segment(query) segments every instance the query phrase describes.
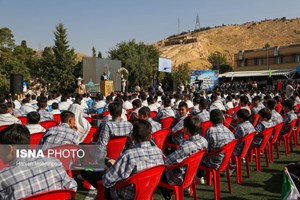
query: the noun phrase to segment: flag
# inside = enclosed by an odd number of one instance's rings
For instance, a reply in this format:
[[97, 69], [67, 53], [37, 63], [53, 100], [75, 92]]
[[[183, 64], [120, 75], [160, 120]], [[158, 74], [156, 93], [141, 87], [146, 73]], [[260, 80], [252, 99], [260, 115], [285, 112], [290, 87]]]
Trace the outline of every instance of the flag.
[[272, 75], [272, 69], [270, 67], [268, 73], [269, 73], [269, 77], [273, 76]]
[[287, 169], [285, 169], [283, 176], [283, 182], [281, 196], [281, 200], [297, 200], [300, 195], [298, 190], [293, 181]]

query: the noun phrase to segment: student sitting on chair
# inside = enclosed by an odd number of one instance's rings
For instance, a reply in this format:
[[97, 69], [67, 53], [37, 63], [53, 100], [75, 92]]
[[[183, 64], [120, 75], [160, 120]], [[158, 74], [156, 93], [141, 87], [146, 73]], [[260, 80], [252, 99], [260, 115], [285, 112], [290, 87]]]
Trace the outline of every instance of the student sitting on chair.
[[40, 97], [38, 100], [38, 105], [37, 103], [39, 110], [38, 108], [38, 112], [40, 115], [40, 122], [52, 120], [54, 120], [53, 115], [52, 113], [46, 110], [47, 106], [48, 106], [47, 103], [47, 98], [45, 97]]
[[1, 153], [0, 158], [4, 164], [8, 164], [10, 166], [0, 171], [0, 199], [21, 199], [38, 193], [62, 189], [71, 189], [76, 191], [77, 187], [76, 181], [68, 176], [61, 162], [55, 158], [51, 157], [40, 158], [20, 158], [16, 157], [17, 145], [30, 145], [30, 134], [27, 128], [19, 124], [13, 124], [0, 132], [0, 143]]
[[[230, 142], [235, 139], [234, 136], [230, 130], [223, 125], [223, 113], [220, 109], [215, 109], [210, 112], [210, 121], [211, 121], [213, 125], [207, 130], [204, 137], [208, 142], [208, 152], [216, 151], [218, 150]], [[208, 167], [218, 169], [223, 160], [224, 156], [224, 154], [220, 154], [213, 156], [206, 156], [206, 154], [205, 153], [202, 160], [202, 164]]]
[[[180, 102], [178, 107], [179, 117], [176, 121], [178, 122], [176, 122], [171, 125], [171, 133], [175, 133], [181, 130], [183, 130], [184, 126], [184, 120], [187, 116], [188, 110], [188, 106], [186, 102], [182, 101], [183, 102]], [[175, 144], [179, 145], [183, 140], [183, 133], [181, 133], [179, 134], [171, 135], [171, 141]]]
[[28, 123], [25, 125], [28, 129], [31, 135], [32, 134], [37, 133], [44, 132], [47, 130], [39, 124], [40, 118], [40, 117], [39, 113], [34, 111], [35, 112], [32, 112], [28, 113], [27, 118]]
[[97, 181], [102, 179], [104, 187], [108, 188], [105, 194], [107, 199], [134, 199], [134, 187], [130, 186], [122, 188], [111, 188], [116, 184], [121, 181], [140, 171], [162, 164], [164, 164], [163, 157], [161, 150], [150, 142], [152, 129], [151, 125], [148, 121], [137, 119], [134, 125], [131, 137], [134, 144], [131, 148], [124, 151], [116, 161], [111, 160], [108, 162], [113, 164], [103, 176], [101, 172], [91, 172], [83, 171], [82, 174], [83, 178], [96, 188], [97, 186]]
[[47, 130], [43, 136], [43, 137], [40, 142], [41, 148], [43, 150], [57, 146], [67, 144], [78, 144], [79, 142], [79, 135], [77, 131], [78, 129], [76, 125], [75, 114], [70, 111], [63, 111], [61, 114], [61, 124], [58, 126], [53, 127]]
[[[246, 109], [239, 109], [237, 113], [237, 118], [236, 120], [237, 124], [238, 124], [234, 133], [234, 135], [236, 139], [240, 139], [249, 134], [255, 131], [255, 129], [251, 123], [249, 122], [250, 114], [248, 110]], [[239, 143], [240, 144], [236, 144], [233, 154], [239, 156], [243, 148], [244, 145]]]
[[162, 129], [162, 125], [159, 123], [155, 121], [150, 118], [150, 111], [149, 107], [143, 106], [145, 107], [140, 108], [138, 112], [139, 114], [139, 119], [145, 120], [149, 122], [151, 124], [152, 128], [152, 133], [156, 132]]
[[168, 97], [164, 97], [162, 101], [163, 103], [163, 108], [159, 110], [157, 114], [153, 119], [153, 120], [157, 121], [161, 121], [159, 120], [169, 117], [175, 117], [175, 114], [171, 107], [171, 101]]
[[59, 104], [55, 102], [52, 104], [52, 113], [53, 115], [57, 114], [61, 114], [61, 111], [59, 109]]
[[21, 121], [17, 118], [11, 114], [9, 113], [8, 106], [5, 104], [0, 104], [0, 126], [9, 125], [16, 123], [22, 124], [21, 123]]
[[262, 131], [273, 126], [273, 122], [271, 121], [272, 111], [268, 108], [262, 108], [258, 113], [260, 116], [260, 121], [255, 128], [256, 130], [256, 134], [252, 142], [251, 146], [258, 147], [261, 143], [263, 140], [263, 136], [261, 135], [259, 135]]
[[[208, 143], [207, 143], [206, 139], [199, 135], [200, 129], [200, 121], [198, 117], [196, 116], [189, 116], [184, 119], [184, 133], [188, 135], [190, 137], [189, 138], [181, 142], [179, 148], [176, 150], [165, 159], [165, 164], [171, 166], [181, 162], [188, 157], [193, 154], [202, 149], [207, 148]], [[168, 182], [168, 184], [177, 185], [181, 185], [183, 181], [185, 175], [186, 167], [181, 167], [183, 168], [172, 170], [166, 170], [164, 175], [162, 177], [162, 181], [164, 182]], [[160, 187], [160, 188], [165, 199], [170, 199], [170, 193], [171, 191], [165, 188]]]
[[288, 99], [287, 99], [282, 102], [282, 106], [284, 113], [284, 118], [283, 120], [284, 124], [281, 130], [280, 134], [282, 135], [287, 133], [290, 129], [290, 124], [293, 120], [297, 119], [297, 115], [294, 112], [294, 104], [292, 100]]

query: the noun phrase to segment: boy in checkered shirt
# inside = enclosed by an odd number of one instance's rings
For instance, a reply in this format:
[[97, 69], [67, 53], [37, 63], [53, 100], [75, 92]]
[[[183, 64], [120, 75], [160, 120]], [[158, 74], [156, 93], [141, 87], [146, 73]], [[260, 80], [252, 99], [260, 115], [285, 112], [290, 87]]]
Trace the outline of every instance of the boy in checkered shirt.
[[[255, 129], [251, 123], [249, 122], [250, 114], [248, 110], [246, 109], [239, 109], [237, 113], [237, 117], [236, 121], [238, 124], [235, 131], [234, 135], [236, 139], [240, 139], [249, 134], [255, 131]], [[233, 154], [236, 155], [240, 155], [241, 152], [244, 146], [243, 144], [236, 144]]]
[[255, 128], [256, 130], [256, 134], [252, 142], [251, 146], [258, 147], [261, 143], [263, 140], [263, 136], [259, 134], [262, 132], [262, 131], [273, 126], [273, 122], [271, 121], [272, 111], [268, 108], [262, 108], [258, 113], [260, 116], [260, 121]]
[[[183, 121], [184, 127], [184, 133], [188, 135], [190, 137], [189, 138], [181, 142], [181, 143], [178, 149], [176, 150], [165, 159], [165, 164], [171, 166], [181, 162], [185, 159], [189, 157], [191, 155], [205, 148], [207, 148], [207, 141], [199, 134], [200, 130], [200, 121], [198, 117], [196, 116], [188, 116], [190, 117], [186, 117]], [[162, 177], [162, 181], [167, 182], [169, 183], [167, 184], [177, 185], [181, 185], [183, 181], [186, 171], [186, 167], [182, 167], [182, 168], [171, 170], [166, 170], [164, 175]], [[170, 199], [170, 195], [171, 191], [162, 187], [160, 188], [165, 199]]]
[[40, 158], [17, 158], [16, 153], [18, 148], [15, 144], [22, 145], [29, 145], [30, 141], [30, 135], [29, 131], [26, 127], [19, 124], [13, 124], [0, 132], [0, 141], [1, 151], [0, 158], [4, 164], [9, 164], [9, 166], [0, 171], [0, 199], [21, 199], [39, 193], [61, 189], [71, 189], [76, 191], [77, 187], [76, 181], [68, 176], [62, 164], [58, 159], [50, 157]]
[[103, 176], [103, 172], [91, 172], [83, 171], [82, 176], [91, 184], [96, 188], [97, 186], [97, 181], [102, 180], [103, 185], [107, 188], [105, 195], [107, 199], [134, 199], [135, 190], [134, 186], [130, 185], [125, 187], [119, 188], [112, 188], [114, 185], [123, 180], [138, 172], [164, 163], [163, 159], [163, 155], [160, 149], [150, 141], [152, 129], [151, 124], [147, 121], [138, 119], [134, 124], [132, 133], [131, 137], [133, 141], [134, 145], [129, 149], [125, 150], [116, 161], [110, 160], [109, 163], [113, 164]]

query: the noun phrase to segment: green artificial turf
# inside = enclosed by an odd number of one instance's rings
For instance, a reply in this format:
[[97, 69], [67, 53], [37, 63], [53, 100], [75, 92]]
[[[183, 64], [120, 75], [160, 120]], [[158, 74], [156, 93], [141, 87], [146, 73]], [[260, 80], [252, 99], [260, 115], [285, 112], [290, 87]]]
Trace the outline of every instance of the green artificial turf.
[[[221, 199], [227, 200], [232, 200], [236, 199], [243, 200], [258, 199], [263, 200], [261, 199], [269, 200], [280, 199], [282, 183], [282, 176], [284, 168], [287, 164], [300, 161], [300, 146], [295, 149], [287, 156], [285, 155], [284, 148], [283, 143], [280, 147], [280, 159], [277, 159], [275, 151], [274, 154], [274, 163], [271, 163], [269, 168], [266, 167], [265, 162], [265, 156], [261, 157], [262, 172], [255, 171], [255, 159], [250, 165], [250, 178], [246, 178], [246, 169], [243, 163], [242, 173], [243, 177], [241, 185], [237, 184], [235, 174], [231, 176], [232, 187], [232, 191], [231, 195], [228, 191], [228, 188], [226, 176], [221, 178]], [[202, 185], [198, 185], [197, 188], [198, 199], [214, 199], [213, 186]], [[88, 192], [87, 190], [83, 189], [79, 182], [79, 186], [76, 199], [84, 199]], [[157, 188], [153, 199], [158, 200], [163, 199], [161, 194]], [[189, 195], [185, 194], [185, 199], [193, 199]]]

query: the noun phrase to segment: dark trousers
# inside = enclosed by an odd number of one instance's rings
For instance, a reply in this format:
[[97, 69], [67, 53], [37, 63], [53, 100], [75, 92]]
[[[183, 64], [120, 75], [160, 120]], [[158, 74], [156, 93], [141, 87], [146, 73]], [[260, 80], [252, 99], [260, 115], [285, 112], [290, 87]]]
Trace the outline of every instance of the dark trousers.
[[[81, 173], [82, 177], [94, 187], [97, 188], [97, 182], [100, 180], [102, 180], [102, 176], [104, 175], [104, 172], [97, 172], [85, 171], [81, 171]], [[110, 190], [109, 188], [105, 188], [105, 198], [107, 199], [111, 199]]]
[[[169, 200], [171, 198], [171, 194], [172, 190], [159, 186], [159, 188], [164, 198], [164, 199]], [[165, 173], [163, 173], [161, 178], [161, 182], [167, 183], [167, 178]]]

